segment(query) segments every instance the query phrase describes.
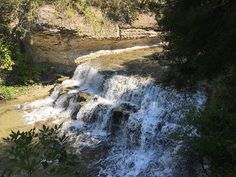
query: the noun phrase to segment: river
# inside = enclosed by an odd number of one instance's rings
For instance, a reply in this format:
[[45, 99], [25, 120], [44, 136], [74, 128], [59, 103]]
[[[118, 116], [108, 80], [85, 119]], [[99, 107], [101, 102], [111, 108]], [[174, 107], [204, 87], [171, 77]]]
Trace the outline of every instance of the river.
[[[88, 58], [77, 67], [72, 78], [65, 81], [61, 84], [56, 85], [53, 92], [49, 97], [20, 105], [21, 111], [13, 109], [9, 109], [8, 116], [4, 119], [9, 119], [14, 115], [22, 116], [24, 121], [32, 125], [38, 122], [49, 120], [54, 123], [59, 123], [64, 122], [63, 127], [63, 131], [69, 135], [75, 152], [81, 154], [81, 176], [92, 177], [98, 176], [101, 177], [173, 177], [178, 170], [179, 162], [175, 154], [181, 142], [172, 140], [169, 136], [180, 126], [179, 122], [184, 116], [185, 110], [192, 106], [200, 109], [205, 100], [204, 92], [200, 91], [193, 94], [185, 93], [180, 93], [171, 88], [163, 88], [158, 84], [161, 72], [161, 67], [156, 60], [152, 60], [152, 55], [162, 51], [161, 47], [153, 47], [121, 52], [117, 53], [101, 55], [101, 53], [96, 57]], [[22, 124], [21, 120], [18, 124], [14, 125]]]
[[30, 92], [25, 95], [21, 96], [16, 99], [8, 101], [4, 101], [0, 103], [0, 139], [8, 136], [11, 131], [18, 131], [16, 130], [24, 131], [28, 130], [34, 126], [29, 124], [28, 124], [23, 117], [24, 113], [24, 111], [20, 109], [18, 109], [18, 105], [38, 99], [48, 96], [49, 92], [49, 91], [52, 87], [51, 85], [49, 86], [34, 86], [30, 91]]

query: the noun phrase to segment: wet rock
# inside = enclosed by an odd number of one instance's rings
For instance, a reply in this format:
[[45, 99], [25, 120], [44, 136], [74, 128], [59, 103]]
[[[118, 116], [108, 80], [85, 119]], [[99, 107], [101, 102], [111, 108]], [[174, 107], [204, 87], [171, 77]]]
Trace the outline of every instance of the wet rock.
[[54, 102], [54, 106], [58, 107], [63, 108], [66, 110], [68, 107], [71, 99], [75, 99], [73, 97], [73, 95], [71, 95], [63, 94], [59, 96]]
[[112, 135], [113, 134], [118, 130], [123, 127], [125, 123], [129, 118], [130, 114], [136, 112], [137, 110], [137, 108], [133, 105], [127, 103], [123, 103], [118, 107], [113, 109], [112, 112], [111, 130]]
[[102, 120], [107, 111], [109, 106], [107, 105], [102, 104], [98, 104], [94, 109], [93, 112], [85, 116], [84, 116], [81, 118], [82, 120], [83, 121], [90, 124], [95, 122], [99, 120]]
[[69, 77], [67, 76], [59, 76], [61, 77], [57, 78], [56, 83], [62, 83], [64, 81], [69, 79]]
[[156, 133], [161, 133], [162, 127], [166, 124], [164, 123], [166, 122], [163, 121], [159, 122], [156, 126]]
[[112, 111], [111, 124], [111, 133], [113, 136], [120, 135], [126, 137], [126, 146], [130, 147], [131, 148], [135, 146], [140, 145], [141, 127], [142, 126], [140, 122], [139, 121], [134, 119], [130, 120], [129, 118], [131, 114], [137, 112], [138, 108], [134, 105], [127, 103], [123, 103], [118, 106], [118, 107], [113, 109]]
[[135, 112], [137, 111], [137, 107], [128, 103], [123, 103], [118, 107], [113, 109], [112, 111], [113, 113], [112, 118], [114, 119], [114, 123], [120, 123], [119, 119], [120, 121], [120, 119], [127, 120], [128, 120], [128, 118], [130, 114]]
[[[73, 120], [77, 120], [77, 114], [80, 108], [79, 106], [78, 109], [73, 112], [71, 116], [72, 121]], [[71, 131], [74, 132], [72, 131], [73, 129], [73, 127], [72, 129]]]
[[77, 102], [81, 103], [79, 102], [85, 102], [91, 98], [93, 96], [88, 92], [80, 92], [79, 94], [78, 92]]
[[87, 161], [85, 162], [90, 162], [92, 161], [101, 159], [106, 153], [108, 149], [107, 143], [104, 141], [100, 142], [99, 143], [92, 146], [84, 146], [80, 151], [81, 155], [81, 159]]
[[55, 84], [54, 87], [49, 90], [49, 94], [50, 96], [57, 87], [57, 84]]
[[125, 133], [124, 131], [126, 138], [126, 143], [127, 147], [131, 148], [137, 146], [139, 146], [141, 143], [141, 133], [142, 133], [141, 131], [142, 125], [138, 120], [134, 119], [128, 121], [126, 126], [125, 127]]
[[[113, 124], [120, 124], [122, 119], [124, 118], [124, 111], [123, 110], [119, 108], [115, 108], [114, 110], [113, 108], [112, 121], [113, 119]], [[126, 118], [125, 120], [127, 120]]]
[[91, 98], [91, 94], [88, 92], [79, 92], [81, 93], [77, 93], [79, 94], [75, 97], [77, 104], [76, 108], [71, 117], [73, 121], [74, 120], [77, 120], [77, 114], [83, 105]]
[[[103, 141], [101, 142], [99, 142], [99, 143], [92, 146], [84, 146], [80, 151], [80, 167], [79, 172], [80, 170], [80, 176], [97, 176], [99, 170], [94, 168], [95, 164], [107, 154], [109, 148], [108, 147], [107, 142]], [[95, 175], [92, 175], [93, 174]]]
[[65, 87], [61, 89], [60, 90], [59, 95], [62, 95], [67, 93], [71, 90], [80, 88], [78, 87], [80, 86], [68, 86], [70, 87]]
[[120, 106], [120, 108], [126, 111], [126, 112], [130, 112], [131, 113], [132, 112], [136, 112], [138, 109], [136, 105], [133, 105], [129, 103], [122, 103]]
[[67, 88], [64, 89], [61, 89], [59, 93], [59, 95], [62, 95], [67, 93], [71, 90]]

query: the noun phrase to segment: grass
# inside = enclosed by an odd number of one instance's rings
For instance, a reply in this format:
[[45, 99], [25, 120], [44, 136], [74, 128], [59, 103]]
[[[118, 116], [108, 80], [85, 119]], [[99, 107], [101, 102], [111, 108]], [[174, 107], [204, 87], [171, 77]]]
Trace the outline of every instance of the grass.
[[0, 85], [0, 100], [3, 99], [7, 100], [12, 99], [18, 98], [17, 97], [25, 94], [29, 91], [32, 86], [10, 86]]

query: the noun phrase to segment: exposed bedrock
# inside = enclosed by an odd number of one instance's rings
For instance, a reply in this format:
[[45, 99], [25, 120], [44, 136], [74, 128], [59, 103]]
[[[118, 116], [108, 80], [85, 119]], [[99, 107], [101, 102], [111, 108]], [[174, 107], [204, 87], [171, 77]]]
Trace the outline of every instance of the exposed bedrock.
[[126, 24], [119, 22], [115, 22], [109, 19], [98, 9], [92, 9], [98, 18], [95, 22], [90, 20], [83, 15], [76, 12], [73, 16], [70, 16], [65, 13], [59, 12], [52, 6], [41, 6], [37, 11], [33, 21], [26, 45], [29, 47], [30, 54], [35, 62], [46, 62], [55, 63], [72, 66], [75, 65], [74, 60], [79, 57], [99, 50], [107, 50], [127, 48], [129, 47], [155, 44], [159, 42], [159, 35], [157, 23], [155, 19], [155, 15], [151, 13], [139, 14], [136, 20], [134, 20], [132, 24]]

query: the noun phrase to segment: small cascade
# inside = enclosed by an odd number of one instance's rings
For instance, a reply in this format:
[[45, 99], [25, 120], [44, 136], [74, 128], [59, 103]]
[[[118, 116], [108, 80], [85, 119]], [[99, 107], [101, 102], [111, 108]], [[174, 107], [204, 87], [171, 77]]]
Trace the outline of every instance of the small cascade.
[[56, 122], [63, 120], [63, 131], [67, 132], [70, 136], [75, 150], [81, 154], [81, 160], [84, 167], [81, 176], [120, 177], [171, 177], [176, 169], [176, 164], [174, 154], [179, 145], [179, 143], [170, 139], [169, 136], [174, 130], [180, 126], [178, 123], [184, 117], [184, 113], [187, 108], [192, 107], [201, 108], [205, 101], [204, 93], [200, 91], [194, 94], [179, 93], [172, 89], [164, 89], [158, 85], [150, 78], [146, 78], [135, 76], [130, 76], [113, 74], [108, 77], [104, 77], [97, 69], [85, 63], [78, 66], [72, 79], [64, 81], [62, 84], [55, 86], [54, 90], [48, 98], [25, 104], [21, 106], [25, 111], [25, 119], [30, 123], [50, 119]]

